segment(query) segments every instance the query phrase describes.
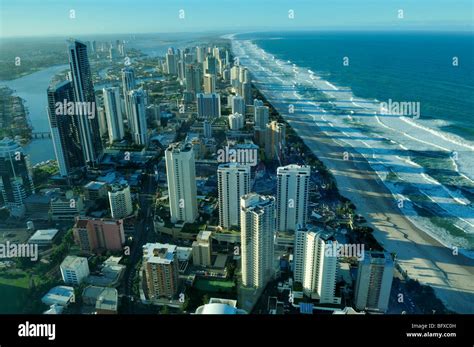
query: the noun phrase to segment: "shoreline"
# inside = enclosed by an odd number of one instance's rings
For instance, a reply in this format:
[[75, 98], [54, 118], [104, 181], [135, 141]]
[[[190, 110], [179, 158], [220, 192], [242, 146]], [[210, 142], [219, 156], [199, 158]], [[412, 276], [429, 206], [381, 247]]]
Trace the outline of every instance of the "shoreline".
[[[340, 146], [361, 149], [367, 160], [396, 199], [404, 200], [404, 212], [412, 223], [448, 247], [456, 246], [469, 258], [474, 259], [474, 211], [470, 202], [474, 196], [472, 172], [468, 169], [474, 166], [474, 143], [455, 134], [441, 131], [437, 126], [432, 127], [423, 120], [419, 123], [414, 121], [409, 117], [364, 117], [378, 111], [377, 99], [361, 99], [355, 96], [350, 89], [339, 88], [319, 76], [314, 75], [310, 69], [306, 74], [306, 67], [294, 66], [291, 70], [290, 61], [286, 62], [263, 50], [251, 40], [233, 40], [244, 61], [250, 59], [256, 75], [261, 75], [264, 81], [264, 88], [274, 83], [281, 84], [283, 101], [307, 110], [301, 116], [312, 116], [315, 123], [331, 132], [338, 129]], [[309, 86], [316, 89], [331, 101], [319, 101], [305, 98], [305, 89], [301, 92], [297, 86]], [[341, 107], [347, 117], [335, 117], [332, 111], [332, 106]], [[442, 154], [433, 161], [430, 152], [441, 149]], [[269, 87], [268, 92], [278, 101], [278, 90]], [[396, 173], [395, 179], [386, 180], [392, 170]], [[290, 80], [283, 81], [276, 72], [279, 71]], [[350, 111], [344, 111], [348, 108], [347, 102], [354, 106]], [[362, 115], [355, 120], [351, 116], [355, 112], [354, 118]]]
[[[374, 228], [373, 235], [380, 244], [390, 252], [395, 252], [397, 261], [410, 278], [415, 279], [424, 284], [431, 286], [447, 308], [460, 313], [472, 313], [469, 308], [474, 298], [474, 288], [469, 288], [469, 279], [474, 276], [473, 260], [460, 253], [456, 255], [434, 238], [420, 229], [408, 218], [400, 212], [391, 193], [379, 179], [363, 157], [359, 160], [342, 161], [331, 159], [329, 146], [333, 143], [331, 139], [312, 137], [308, 141], [303, 134], [308, 130], [294, 125], [296, 121], [283, 117], [312, 151], [334, 175], [339, 193], [350, 200], [356, 207], [356, 213], [363, 215], [367, 220], [367, 224]], [[365, 175], [365, 179], [360, 178]]]
[[[350, 151], [353, 158], [349, 160], [341, 160], [341, 153], [348, 150], [347, 146], [342, 145], [323, 132], [316, 124], [302, 114], [283, 115], [282, 106], [271, 92], [266, 92], [256, 81], [254, 85], [281, 116], [293, 129], [318, 159], [333, 173], [339, 193], [353, 202], [357, 208], [356, 212], [366, 217], [368, 224], [374, 228], [374, 236], [381, 245], [389, 251], [397, 253], [397, 260], [403, 270], [407, 272], [408, 277], [430, 286], [434, 289], [437, 296], [448, 309], [460, 313], [473, 313], [469, 308], [474, 300], [474, 286], [469, 284], [474, 275], [474, 261], [460, 253], [456, 255], [428, 233], [416, 226], [410, 218], [402, 214], [397, 205], [392, 193], [380, 179], [365, 157], [350, 147]], [[317, 133], [310, 131], [317, 129]]]

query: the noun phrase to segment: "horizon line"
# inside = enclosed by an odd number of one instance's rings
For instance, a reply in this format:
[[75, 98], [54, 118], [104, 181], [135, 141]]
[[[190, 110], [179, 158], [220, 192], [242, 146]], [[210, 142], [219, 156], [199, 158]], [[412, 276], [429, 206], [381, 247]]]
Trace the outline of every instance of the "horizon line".
[[0, 40], [11, 39], [23, 39], [56, 38], [80, 36], [90, 36], [94, 37], [120, 35], [169, 35], [190, 34], [194, 35], [207, 34], [234, 34], [236, 35], [252, 33], [269, 33], [278, 32], [282, 33], [295, 32], [325, 32], [329, 31], [334, 32], [409, 32], [460, 33], [469, 33], [474, 34], [474, 23], [472, 26], [451, 28], [443, 27], [438, 28], [412, 27], [391, 27], [387, 28], [373, 27], [347, 27], [343, 28], [339, 27], [309, 28], [270, 28], [259, 30], [247, 30], [213, 29], [207, 29], [199, 31], [175, 31], [129, 32], [101, 33], [82, 33], [60, 34], [19, 35], [7, 36], [0, 36]]

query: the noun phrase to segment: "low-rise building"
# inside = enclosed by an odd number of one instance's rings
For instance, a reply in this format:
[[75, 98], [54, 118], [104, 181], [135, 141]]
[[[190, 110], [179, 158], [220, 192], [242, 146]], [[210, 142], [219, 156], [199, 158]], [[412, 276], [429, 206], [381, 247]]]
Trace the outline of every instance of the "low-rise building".
[[104, 287], [116, 287], [120, 284], [120, 280], [125, 270], [126, 266], [119, 263], [122, 258], [118, 257], [111, 256], [101, 265], [100, 270], [100, 274], [96, 275], [89, 275], [85, 280], [85, 282], [91, 285], [99, 286]]
[[73, 228], [73, 232], [76, 243], [80, 246], [82, 251], [88, 253], [101, 253], [105, 251], [121, 251], [125, 242], [125, 235], [124, 231], [123, 220], [94, 218], [88, 217], [78, 217]]
[[38, 230], [32, 235], [28, 241], [28, 243], [32, 244], [36, 244], [41, 247], [42, 246], [48, 246], [52, 245], [53, 242], [58, 233], [58, 229], [47, 229], [43, 230]]
[[74, 288], [69, 286], [56, 286], [49, 290], [48, 293], [43, 296], [41, 300], [44, 304], [49, 306], [54, 305], [59, 305], [65, 307], [71, 303], [75, 302]]
[[193, 242], [192, 246], [193, 260], [193, 264], [199, 266], [211, 266], [212, 242], [211, 235], [213, 234], [209, 231], [200, 231], [197, 237], [196, 241]]
[[63, 261], [60, 266], [61, 273], [63, 281], [67, 284], [78, 285], [89, 275], [89, 268], [87, 258], [74, 256], [67, 256]]
[[28, 215], [33, 215], [38, 216], [43, 215], [47, 218], [50, 208], [51, 196], [43, 194], [33, 194], [28, 196], [24, 201], [26, 207], [26, 211]]
[[65, 195], [60, 197], [56, 197], [51, 200], [50, 207], [51, 219], [54, 221], [66, 221], [73, 220], [79, 215], [83, 215], [85, 210], [82, 196], [76, 195], [72, 191], [68, 191]]
[[107, 185], [105, 182], [95, 181], [91, 181], [85, 185], [84, 188], [85, 195], [86, 199], [91, 200], [95, 200], [107, 197]]
[[87, 286], [84, 290], [82, 294], [83, 303], [87, 306], [94, 306], [96, 314], [118, 314], [118, 291], [114, 288], [109, 288], [94, 286]]

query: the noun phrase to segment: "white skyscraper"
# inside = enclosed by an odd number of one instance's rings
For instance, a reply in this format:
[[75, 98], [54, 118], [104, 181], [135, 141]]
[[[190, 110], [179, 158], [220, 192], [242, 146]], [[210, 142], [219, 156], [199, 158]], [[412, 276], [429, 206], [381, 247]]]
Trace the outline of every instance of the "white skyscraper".
[[196, 59], [198, 63], [202, 63], [204, 62], [205, 52], [205, 48], [200, 46], [197, 46], [196, 49]]
[[309, 166], [301, 166], [295, 164], [277, 168], [277, 231], [294, 231], [298, 225], [305, 226], [307, 221], [308, 199], [309, 185], [311, 170]]
[[276, 121], [273, 121], [267, 124], [267, 128], [265, 140], [265, 153], [267, 158], [275, 160], [279, 158], [283, 152], [286, 145], [286, 127], [285, 123], [280, 123]]
[[233, 66], [230, 71], [230, 75], [231, 85], [234, 89], [234, 90], [238, 91], [240, 86], [239, 77], [239, 73], [240, 69], [239, 66]]
[[195, 221], [198, 215], [197, 200], [197, 192], [195, 174], [195, 158], [193, 149], [190, 143], [183, 144], [179, 143], [174, 143], [169, 146], [165, 152], [168, 191], [171, 219], [173, 223], [180, 221], [191, 223]]
[[359, 263], [359, 267], [355, 289], [355, 307], [360, 310], [375, 310], [385, 312], [388, 308], [389, 299], [392, 285], [394, 270], [394, 264], [391, 255], [387, 252], [369, 251], [371, 252], [365, 252], [364, 257]]
[[204, 93], [211, 94], [211, 93], [215, 93], [216, 89], [216, 76], [213, 74], [205, 74], [204, 77]]
[[238, 113], [236, 113], [228, 116], [229, 122], [229, 126], [231, 130], [239, 130], [243, 128], [245, 124], [245, 120], [243, 115]]
[[243, 67], [242, 66], [239, 70], [239, 79], [240, 83], [248, 82], [250, 81], [249, 72], [247, 68]]
[[132, 136], [133, 140], [136, 144], [143, 145], [147, 145], [147, 124], [146, 120], [145, 97], [146, 97], [145, 92], [141, 89], [130, 91], [130, 99], [132, 115]]
[[314, 298], [319, 299], [320, 303], [326, 303], [335, 304], [340, 303], [340, 298], [335, 297], [335, 290], [336, 286], [338, 261], [337, 256], [334, 252], [326, 252], [326, 247], [332, 247], [332, 243], [335, 242], [331, 235], [320, 231], [317, 232], [309, 231], [305, 228], [299, 227], [295, 234], [294, 269], [294, 280], [301, 283], [305, 294]]
[[198, 117], [203, 118], [216, 118], [221, 116], [221, 110], [220, 97], [218, 93], [207, 94], [197, 93], [197, 105]]
[[243, 97], [239, 96], [235, 96], [233, 97], [232, 98], [232, 113], [238, 113], [244, 115], [246, 114], [246, 106]]
[[273, 275], [274, 269], [273, 259], [274, 255], [275, 214], [275, 199], [271, 196], [263, 196], [255, 193], [251, 193], [241, 197], [241, 226], [242, 282], [244, 287], [263, 288]]
[[108, 193], [109, 202], [111, 211], [112, 218], [119, 219], [129, 216], [133, 213], [133, 208], [131, 196], [130, 187], [125, 183], [112, 185]]
[[254, 116], [255, 128], [261, 130], [266, 130], [266, 127], [269, 120], [269, 107], [267, 106], [256, 106], [254, 112]]
[[166, 64], [167, 70], [165, 71], [169, 74], [171, 74], [176, 75], [178, 70], [177, 69], [177, 57], [174, 53], [174, 52], [173, 48], [169, 48], [167, 53], [166, 56]]
[[132, 110], [129, 93], [136, 88], [136, 84], [134, 70], [130, 67], [125, 67], [122, 71], [122, 89], [124, 97], [125, 111], [126, 116], [129, 123], [129, 128], [132, 128], [131, 120], [132, 116]]
[[248, 194], [250, 191], [250, 168], [249, 166], [236, 163], [228, 163], [219, 165], [217, 173], [218, 177], [219, 218], [219, 225], [224, 228], [228, 229], [234, 226], [240, 226], [240, 200], [242, 196]]
[[104, 103], [107, 121], [107, 127], [108, 131], [109, 141], [111, 143], [122, 140], [124, 136], [123, 119], [121, 105], [121, 101], [118, 87], [110, 87], [108, 88], [104, 88], [103, 91]]

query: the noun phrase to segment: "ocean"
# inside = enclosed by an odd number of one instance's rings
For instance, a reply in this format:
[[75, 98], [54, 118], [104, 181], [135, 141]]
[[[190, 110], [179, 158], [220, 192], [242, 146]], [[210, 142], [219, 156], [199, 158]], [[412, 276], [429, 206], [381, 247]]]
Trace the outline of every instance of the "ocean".
[[[325, 32], [319, 33], [307, 32], [305, 33], [268, 33], [239, 35], [239, 39], [252, 39], [259, 47], [283, 60], [289, 60], [296, 65], [310, 69], [323, 78], [340, 87], [349, 87], [356, 96], [367, 99], [409, 101], [421, 102], [421, 119], [436, 120], [439, 127], [445, 131], [452, 132], [474, 142], [474, 34], [470, 33], [370, 32]], [[343, 66], [343, 57], [349, 57], [349, 66]], [[458, 66], [453, 66], [453, 57], [458, 57]]]

